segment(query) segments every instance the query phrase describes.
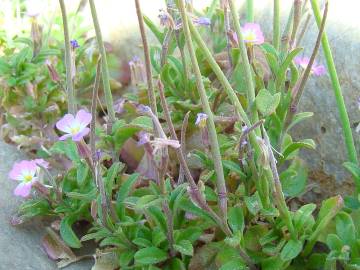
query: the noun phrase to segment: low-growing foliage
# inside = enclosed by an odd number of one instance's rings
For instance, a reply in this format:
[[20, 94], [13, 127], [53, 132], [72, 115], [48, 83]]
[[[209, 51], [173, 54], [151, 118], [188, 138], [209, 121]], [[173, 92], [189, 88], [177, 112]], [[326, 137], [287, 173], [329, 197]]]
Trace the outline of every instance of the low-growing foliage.
[[[248, 1], [249, 21], [241, 27], [234, 1], [217, 1], [202, 11], [194, 10], [190, 0], [166, 1], [168, 9], [160, 12], [160, 26], [141, 14], [140, 2], [135, 0], [144, 48], [145, 64], [136, 56], [129, 64], [132, 77], [132, 91], [126, 93], [113, 105], [109, 87], [109, 76], [94, 2], [89, 0], [101, 57], [88, 59], [83, 54], [88, 48], [71, 43], [76, 58], [75, 65], [89, 67], [74, 74], [76, 88], [86, 89], [93, 84], [91, 103], [76, 95], [77, 112], [65, 114], [67, 92], [63, 90], [65, 74], [61, 60], [61, 40], [58, 36], [51, 45], [35, 46], [35, 40], [21, 39], [3, 50], [0, 66], [4, 87], [0, 91], [7, 121], [17, 136], [37, 136], [45, 141], [46, 151], [37, 151], [39, 155], [61, 170], [57, 176], [46, 161], [38, 159], [16, 163], [8, 177], [20, 182], [14, 193], [27, 198], [20, 207], [14, 223], [18, 224], [37, 216], [50, 217], [52, 224], [43, 240], [45, 251], [62, 267], [80, 259], [70, 249], [78, 249], [93, 240], [97, 245], [95, 269], [103, 269], [104, 261], [114, 269], [180, 269], [265, 269], [360, 269], [359, 248], [359, 202], [357, 196], [327, 198], [320, 205], [296, 199], [306, 192], [308, 172], [306, 164], [299, 156], [300, 149], [314, 150], [317, 144], [311, 138], [293, 139], [291, 128], [312, 116], [312, 112], [298, 112], [297, 108], [308, 77], [325, 75], [326, 67], [314, 63], [324, 31], [328, 7], [326, 3], [317, 40], [310, 58], [300, 57], [302, 49], [297, 42], [298, 24], [286, 30], [279, 45], [279, 20], [274, 20], [274, 43], [269, 43], [258, 24], [252, 22], [252, 1]], [[106, 104], [105, 117], [98, 113], [98, 93], [101, 77], [104, 86]], [[289, 21], [299, 22], [307, 7], [295, 2]], [[360, 176], [359, 165], [351, 160], [344, 164], [358, 183]], [[144, 25], [148, 27], [159, 43], [148, 47]], [[42, 125], [54, 123], [49, 130], [54, 137], [42, 132]], [[45, 59], [54, 59], [47, 63], [50, 76], [44, 67]], [[13, 112], [18, 106], [21, 117], [15, 117]], [[35, 124], [35, 119], [42, 121], [40, 126]]]

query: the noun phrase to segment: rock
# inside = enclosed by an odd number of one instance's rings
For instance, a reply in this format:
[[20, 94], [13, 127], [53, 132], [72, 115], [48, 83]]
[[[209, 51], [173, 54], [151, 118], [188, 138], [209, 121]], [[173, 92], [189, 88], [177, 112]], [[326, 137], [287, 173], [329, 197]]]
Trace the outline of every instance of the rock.
[[[349, 180], [350, 176], [345, 170], [342, 165], [347, 160], [347, 156], [343, 133], [335, 98], [329, 75], [321, 77], [312, 77], [307, 83], [305, 92], [300, 102], [299, 111], [310, 111], [314, 112], [314, 116], [293, 129], [292, 133], [297, 139], [304, 138], [313, 138], [317, 144], [317, 151], [305, 151], [301, 154], [307, 161], [308, 164], [313, 171], [322, 172], [331, 177], [339, 184]], [[334, 58], [342, 90], [349, 116], [358, 155], [360, 154], [360, 135], [355, 133], [355, 129], [360, 120], [360, 111], [358, 107], [357, 101], [360, 96], [360, 74], [356, 71], [360, 70], [360, 62], [353, 57], [360, 51], [360, 45], [358, 41], [360, 37], [360, 22], [358, 19], [358, 15], [353, 8], [357, 0], [345, 0], [343, 1], [332, 1], [329, 6], [328, 20], [326, 29]], [[271, 39], [271, 34], [272, 24], [270, 23], [272, 19], [271, 5], [270, 3], [263, 5], [255, 18], [260, 23], [267, 33], [267, 37]], [[310, 25], [309, 30], [305, 35], [301, 46], [306, 46], [304, 54], [310, 55], [315, 43], [318, 29], [313, 18], [312, 18]], [[281, 11], [283, 27], [285, 25], [286, 17], [289, 13], [291, 1], [281, 1], [283, 6]], [[321, 49], [317, 61], [325, 65], [325, 59]], [[270, 1], [264, 0], [265, 3]]]
[[[53, 270], [57, 269], [55, 262], [51, 261], [43, 251], [40, 243], [41, 238], [44, 234], [44, 228], [39, 222], [23, 225], [19, 227], [13, 227], [10, 223], [11, 217], [16, 211], [18, 206], [21, 202], [21, 199], [17, 198], [13, 195], [13, 190], [16, 186], [16, 182], [8, 180], [8, 173], [14, 162], [27, 158], [23, 154], [14, 147], [6, 144], [0, 141], [0, 180], [1, 184], [0, 197], [0, 203], [1, 207], [0, 214], [0, 269], [27, 270]], [[93, 264], [92, 259], [68, 266], [65, 270], [89, 270]]]

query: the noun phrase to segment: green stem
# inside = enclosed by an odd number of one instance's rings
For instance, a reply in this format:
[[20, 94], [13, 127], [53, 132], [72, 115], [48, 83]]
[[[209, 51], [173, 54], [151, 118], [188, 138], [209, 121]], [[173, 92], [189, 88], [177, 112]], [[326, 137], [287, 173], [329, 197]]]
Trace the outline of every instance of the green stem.
[[210, 51], [201, 37], [199, 33], [192, 23], [191, 21], [188, 22], [192, 36], [194, 40], [204, 54], [211, 68], [217, 77], [219, 81], [224, 88], [225, 91], [235, 108], [238, 119], [240, 119], [245, 122], [246, 125], [250, 127], [251, 125], [247, 115], [242, 106], [236, 94], [228, 80], [223, 72], [212, 55]]
[[183, 25], [183, 29], [185, 37], [186, 42], [190, 56], [192, 64], [196, 79], [197, 87], [201, 100], [202, 105], [204, 112], [208, 115], [207, 124], [209, 132], [209, 138], [211, 146], [212, 155], [214, 162], [214, 167], [216, 172], [217, 178], [217, 185], [221, 215], [224, 221], [228, 220], [227, 219], [227, 195], [226, 186], [222, 164], [221, 157], [215, 124], [214, 119], [203, 82], [202, 77], [196, 56], [194, 47], [192, 41], [189, 25], [188, 18], [186, 12], [184, 0], [179, 1], [179, 10], [181, 14]]
[[[254, 4], [253, 0], [247, 0], [246, 3], [246, 16], [247, 22], [254, 22]], [[233, 0], [229, 0], [231, 1]]]
[[[246, 46], [242, 34], [239, 19], [236, 7], [234, 0], [229, 0], [229, 5], [232, 16], [233, 22], [238, 39], [240, 52], [240, 58], [244, 67], [246, 88], [247, 88], [247, 95], [248, 101], [250, 105], [251, 111], [251, 123], [255, 123], [259, 121], [257, 110], [255, 104], [255, 87], [252, 74], [251, 67], [248, 57], [247, 52]], [[256, 129], [256, 134], [260, 134], [260, 129]]]
[[279, 51], [280, 45], [280, 39], [281, 41], [280, 34], [280, 0], [274, 0], [274, 4], [273, 25], [273, 45], [277, 51]]
[[94, 0], [89, 0], [90, 7], [94, 26], [98, 45], [99, 52], [101, 57], [102, 69], [102, 78], [104, 90], [106, 104], [107, 106], [107, 110], [109, 117], [109, 122], [111, 126], [115, 121], [116, 120], [115, 113], [113, 105], [113, 101], [110, 84], [110, 78], [108, 66], [107, 61], [106, 51], [104, 45], [101, 31], [94, 2]]
[[62, 18], [64, 31], [64, 35], [65, 45], [64, 43], [65, 50], [65, 54], [66, 76], [66, 87], [68, 99], [68, 112], [71, 114], [75, 114], [76, 110], [76, 101], [73, 87], [72, 74], [71, 50], [71, 46], [70, 41], [68, 23], [66, 9], [64, 2], [64, 0], [59, 0], [60, 8], [61, 8]]
[[[339, 113], [345, 139], [345, 143], [347, 148], [348, 158], [352, 163], [358, 164], [358, 160], [349, 119], [342, 92], [334, 62], [328, 39], [326, 32], [324, 32], [322, 38], [322, 45], [327, 64], [328, 69], [332, 84]], [[312, 9], [318, 26], [320, 29], [322, 18], [317, 0], [311, 0]], [[358, 186], [358, 191], [360, 188]]]
[[281, 217], [282, 216], [285, 223], [289, 231], [292, 238], [297, 240], [297, 234], [292, 222], [291, 214], [287, 206], [281, 184], [278, 172], [276, 163], [276, 159], [275, 159], [270, 141], [264, 126], [262, 126], [265, 144], [266, 144], [269, 157], [270, 169], [265, 169], [266, 175], [272, 184], [274, 193], [274, 197], [276, 201]]
[[[153, 77], [152, 73], [150, 56], [150, 52], [146, 35], [144, 22], [140, 4], [139, 0], [135, 0], [135, 3], [138, 20], [141, 36], [142, 40], [145, 59], [145, 65], [147, 77], [148, 92], [148, 96], [150, 107], [154, 114], [157, 116], [156, 96], [153, 84]], [[166, 60], [166, 56], [165, 59], [163, 60]]]

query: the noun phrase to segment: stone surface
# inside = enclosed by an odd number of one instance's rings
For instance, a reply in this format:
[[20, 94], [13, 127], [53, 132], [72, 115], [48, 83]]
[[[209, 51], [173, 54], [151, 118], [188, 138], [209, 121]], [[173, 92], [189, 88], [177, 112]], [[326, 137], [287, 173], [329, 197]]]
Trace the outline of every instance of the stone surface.
[[[338, 184], [348, 179], [350, 176], [341, 165], [347, 160], [346, 149], [340, 119], [329, 75], [317, 78], [313, 76], [307, 83], [305, 92], [300, 102], [299, 111], [310, 111], [314, 112], [313, 118], [304, 122], [297, 127], [292, 132], [296, 138], [313, 138], [317, 144], [317, 151], [304, 151], [303, 156], [308, 162], [310, 168], [316, 171], [324, 173], [332, 177]], [[360, 44], [358, 41], [360, 37], [360, 21], [353, 7], [358, 7], [359, 3], [355, 0], [345, 0], [341, 1], [332, 1], [329, 6], [329, 12], [326, 30], [332, 50], [342, 90], [349, 116], [357, 151], [360, 155], [360, 134], [355, 133], [355, 129], [360, 120], [360, 111], [358, 107], [357, 101], [360, 96], [360, 74], [356, 71], [360, 70], [360, 63], [357, 59], [360, 51]], [[271, 22], [272, 18], [271, 5], [268, 0], [263, 0], [263, 5], [255, 18], [267, 32], [267, 38], [271, 40], [271, 32], [272, 24], [267, 22]], [[315, 43], [318, 28], [315, 23], [314, 19], [311, 20], [309, 30], [305, 35], [303, 41], [299, 46], [306, 46], [304, 53], [306, 55], [310, 55]], [[289, 13], [291, 1], [282, 1], [282, 24], [285, 25], [286, 17]], [[321, 49], [317, 61], [325, 65], [325, 59]]]
[[[14, 227], [10, 225], [10, 220], [12, 216], [16, 211], [17, 207], [22, 201], [13, 195], [13, 190], [16, 185], [15, 181], [10, 181], [7, 176], [14, 162], [26, 158], [23, 154], [14, 147], [6, 144], [0, 141], [0, 181], [1, 185], [0, 196], [0, 269], [23, 270], [53, 270], [57, 269], [56, 264], [48, 258], [41, 248], [40, 240], [43, 235], [44, 230], [41, 224], [28, 224], [18, 227]], [[90, 270], [93, 263], [90, 259], [68, 266], [65, 270]]]

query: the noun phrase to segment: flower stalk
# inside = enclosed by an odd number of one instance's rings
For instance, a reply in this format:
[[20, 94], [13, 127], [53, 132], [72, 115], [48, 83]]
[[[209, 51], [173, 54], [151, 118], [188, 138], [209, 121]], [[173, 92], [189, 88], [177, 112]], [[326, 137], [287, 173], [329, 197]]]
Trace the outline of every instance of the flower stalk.
[[112, 126], [116, 119], [115, 113], [113, 105], [113, 101], [110, 84], [110, 78], [107, 60], [106, 51], [104, 45], [101, 31], [97, 15], [96, 8], [94, 2], [94, 0], [89, 0], [90, 7], [97, 40], [99, 52], [101, 57], [102, 69], [102, 78], [104, 90], [106, 104], [107, 108], [107, 112], [109, 117], [109, 126]]
[[179, 9], [182, 19], [185, 38], [196, 79], [197, 87], [201, 100], [203, 110], [208, 116], [207, 125], [209, 132], [209, 138], [211, 145], [212, 156], [214, 161], [214, 168], [216, 172], [217, 178], [216, 185], [217, 183], [219, 205], [223, 221], [227, 221], [227, 194], [223, 168], [222, 164], [220, 151], [215, 124], [214, 122], [214, 118], [208, 99], [204, 85], [202, 80], [202, 76], [200, 70], [196, 56], [194, 46], [193, 46], [191, 34], [189, 26], [189, 21], [186, 12], [184, 0], [179, 0]]
[[[139, 0], [135, 0], [136, 11], [138, 19], [139, 27], [141, 35], [143, 45], [143, 49], [145, 58], [145, 63], [147, 78], [148, 92], [148, 96], [150, 107], [153, 113], [157, 116], [156, 96], [153, 84], [153, 77], [152, 73], [150, 57], [150, 53], [147, 39], [146, 35], [144, 22], [140, 4]], [[171, 37], [171, 33], [170, 31], [170, 36], [168, 37]]]
[[[247, 22], [254, 22], [254, 1], [252, 0], [247, 0], [246, 3], [246, 16]], [[229, 0], [231, 1], [233, 0]]]
[[281, 41], [280, 34], [280, 0], [274, 0], [274, 4], [273, 27], [273, 45], [276, 50], [279, 51], [280, 45], [280, 39]]
[[69, 31], [67, 15], [66, 8], [64, 1], [65, 0], [59, 0], [60, 7], [61, 11], [63, 24], [64, 38], [65, 57], [66, 73], [66, 88], [68, 100], [68, 112], [73, 115], [76, 111], [76, 100], [73, 85], [72, 75], [73, 73], [72, 69], [73, 69], [71, 57], [71, 48]]
[[[252, 74], [251, 66], [249, 60], [245, 43], [243, 37], [241, 29], [238, 15], [236, 7], [234, 0], [229, 0], [230, 11], [232, 15], [232, 19], [237, 36], [239, 45], [240, 53], [240, 58], [244, 67], [246, 88], [247, 88], [247, 96], [250, 108], [251, 108], [251, 122], [254, 123], [258, 122], [258, 115], [256, 107], [254, 103], [255, 101], [255, 87]], [[259, 134], [260, 130], [256, 128], [256, 133]]]
[[[346, 148], [347, 148], [348, 159], [353, 163], [358, 164], [358, 159], [353, 137], [350, 123], [340, 84], [335, 65], [330, 46], [328, 38], [326, 32], [324, 32], [322, 38], [322, 46], [324, 53], [329, 73], [331, 80], [336, 101], [339, 112], [340, 119], [345, 139]], [[319, 5], [317, 0], [311, 0], [311, 4], [314, 16], [317, 24], [320, 29], [321, 26], [322, 17], [321, 15]], [[357, 193], [359, 193], [360, 187], [358, 182], [357, 185]]]

